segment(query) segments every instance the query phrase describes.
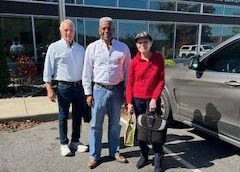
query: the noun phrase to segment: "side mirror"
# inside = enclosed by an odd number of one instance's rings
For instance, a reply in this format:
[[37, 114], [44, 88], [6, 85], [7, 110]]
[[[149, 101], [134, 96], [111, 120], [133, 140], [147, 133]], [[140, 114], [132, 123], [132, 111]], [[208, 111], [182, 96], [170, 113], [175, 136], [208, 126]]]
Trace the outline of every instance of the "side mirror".
[[201, 78], [202, 75], [204, 70], [204, 66], [203, 63], [200, 62], [199, 57], [199, 56], [197, 57], [193, 57], [195, 58], [190, 59], [189, 65], [188, 67], [193, 70], [196, 70], [196, 78]]
[[193, 56], [189, 61], [188, 66], [189, 68], [194, 70], [198, 70], [198, 69], [200, 65], [199, 56]]

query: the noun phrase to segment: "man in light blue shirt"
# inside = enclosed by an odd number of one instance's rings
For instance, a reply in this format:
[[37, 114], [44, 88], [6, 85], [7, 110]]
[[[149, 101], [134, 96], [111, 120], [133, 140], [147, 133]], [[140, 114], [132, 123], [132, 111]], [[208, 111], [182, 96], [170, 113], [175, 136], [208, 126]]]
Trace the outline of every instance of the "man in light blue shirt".
[[[80, 136], [80, 131], [81, 119], [83, 112], [84, 96], [81, 79], [85, 52], [83, 47], [74, 41], [75, 30], [74, 25], [71, 20], [67, 19], [62, 21], [59, 28], [61, 36], [61, 39], [51, 44], [48, 49], [45, 60], [44, 68], [43, 77], [44, 82], [46, 83], [47, 95], [50, 101], [54, 102], [58, 99], [59, 114], [58, 115], [59, 125], [59, 129], [61, 148], [61, 152], [62, 156], [66, 156], [72, 154], [69, 148], [83, 152], [87, 150], [87, 146], [83, 145], [79, 142]], [[69, 141], [67, 135], [67, 121], [69, 113], [69, 107], [72, 102], [72, 136], [70, 145], [68, 146]], [[57, 84], [57, 95], [52, 87], [52, 83], [53, 79]]]
[[100, 39], [90, 44], [86, 50], [83, 71], [83, 76], [82, 78], [85, 95], [87, 95], [87, 104], [91, 106], [92, 118], [90, 122], [89, 145], [90, 150], [89, 153], [90, 158], [88, 162], [89, 169], [95, 168], [99, 159], [101, 156], [101, 151], [102, 145], [101, 141], [102, 137], [102, 127], [104, 119], [104, 115], [108, 113], [108, 131], [109, 151], [109, 155], [119, 162], [126, 163], [127, 161], [124, 157], [119, 154], [120, 136], [120, 114], [121, 106], [123, 102], [124, 84], [127, 78], [129, 63], [131, 58], [129, 49], [127, 45], [117, 40], [113, 39], [113, 35], [114, 29], [112, 25], [112, 19], [109, 17], [104, 17], [99, 20], [99, 29]]

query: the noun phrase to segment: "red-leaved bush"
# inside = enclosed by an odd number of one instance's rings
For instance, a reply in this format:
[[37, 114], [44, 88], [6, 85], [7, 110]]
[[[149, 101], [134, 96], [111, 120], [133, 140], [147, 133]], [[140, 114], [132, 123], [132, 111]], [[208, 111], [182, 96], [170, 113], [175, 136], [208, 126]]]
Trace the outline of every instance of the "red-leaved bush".
[[17, 68], [16, 72], [16, 76], [26, 78], [31, 78], [35, 76], [37, 71], [36, 72], [36, 68], [33, 63], [31, 59], [27, 56], [24, 55], [22, 56], [17, 57], [16, 62]]

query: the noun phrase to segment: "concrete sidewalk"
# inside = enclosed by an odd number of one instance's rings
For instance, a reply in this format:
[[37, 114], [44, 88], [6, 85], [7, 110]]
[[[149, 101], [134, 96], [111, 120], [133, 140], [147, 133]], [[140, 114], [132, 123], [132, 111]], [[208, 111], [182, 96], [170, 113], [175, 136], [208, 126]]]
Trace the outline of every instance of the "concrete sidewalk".
[[[33, 119], [44, 122], [49, 121], [57, 120], [58, 106], [57, 102], [51, 102], [48, 98], [47, 96], [39, 96], [37, 97], [24, 97], [16, 98], [0, 99], [0, 122], [4, 122], [13, 120], [16, 121], [20, 121], [26, 119]], [[126, 122], [125, 118], [121, 118], [121, 122], [126, 123]], [[123, 113], [122, 117], [124, 117], [125, 116]], [[71, 109], [70, 107], [70, 111], [71, 113]]]
[[42, 121], [47, 121], [51, 120], [56, 119], [56, 114], [58, 113], [58, 109], [57, 102], [56, 103], [52, 102], [50, 102], [47, 96], [40, 96], [38, 97], [26, 97], [16, 98], [0, 99], [0, 122], [3, 121], [15, 120], [30, 119], [38, 119]]

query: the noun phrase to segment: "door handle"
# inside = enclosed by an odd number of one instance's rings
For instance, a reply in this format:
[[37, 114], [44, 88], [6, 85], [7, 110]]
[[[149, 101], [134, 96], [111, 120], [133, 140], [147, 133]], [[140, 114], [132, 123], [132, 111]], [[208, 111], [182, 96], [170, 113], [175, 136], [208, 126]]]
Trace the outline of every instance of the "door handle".
[[224, 82], [224, 85], [231, 87], [239, 87], [240, 85], [240, 83], [236, 81], [232, 80], [230, 81]]

